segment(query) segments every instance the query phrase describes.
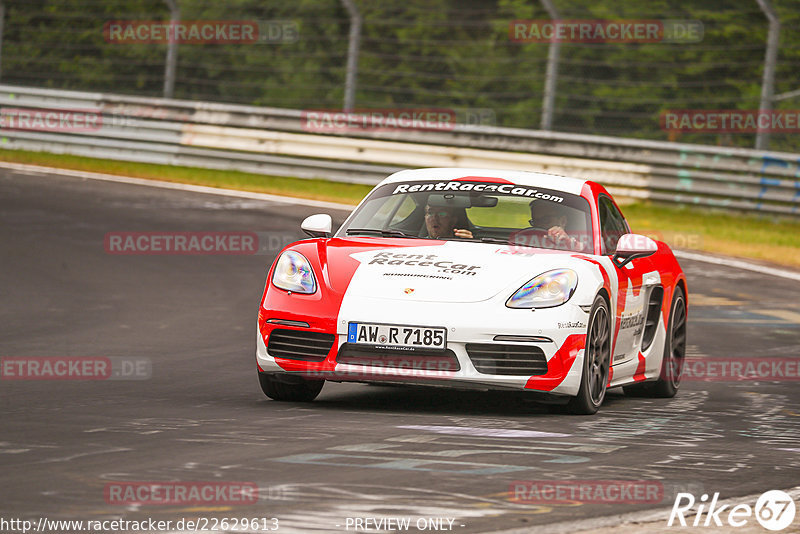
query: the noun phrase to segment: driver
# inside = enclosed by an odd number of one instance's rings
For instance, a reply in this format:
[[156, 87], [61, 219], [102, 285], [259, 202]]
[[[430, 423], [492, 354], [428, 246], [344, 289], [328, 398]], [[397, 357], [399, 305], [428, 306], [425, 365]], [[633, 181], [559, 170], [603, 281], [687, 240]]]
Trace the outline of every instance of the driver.
[[449, 207], [432, 206], [428, 204], [425, 208], [425, 222], [428, 236], [432, 238], [442, 238], [453, 237], [470, 239], [474, 236], [471, 231], [467, 229], [459, 229], [455, 228], [459, 218], [456, 209]]
[[532, 201], [529, 205], [531, 212], [531, 218], [528, 223], [533, 227], [546, 231], [547, 235], [558, 247], [580, 252], [586, 249], [585, 243], [581, 240], [571, 236], [566, 232], [565, 227], [568, 221], [568, 217], [558, 205], [545, 201]]

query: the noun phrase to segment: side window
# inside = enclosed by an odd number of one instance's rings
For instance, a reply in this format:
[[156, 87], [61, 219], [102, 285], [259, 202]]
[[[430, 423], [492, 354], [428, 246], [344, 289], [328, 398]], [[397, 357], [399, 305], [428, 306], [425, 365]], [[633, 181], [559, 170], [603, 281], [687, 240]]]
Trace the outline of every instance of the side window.
[[397, 208], [397, 209], [393, 215], [392, 219], [389, 223], [389, 227], [393, 227], [403, 222], [415, 211], [417, 204], [411, 195], [404, 195], [403, 201]]
[[368, 216], [367, 222], [363, 223], [370, 227], [387, 228], [392, 228], [404, 222], [407, 217], [412, 214], [415, 209], [417, 204], [411, 195], [400, 195], [392, 197], [388, 197], [379, 205], [375, 211]]
[[608, 197], [602, 196], [599, 199], [599, 210], [601, 230], [601, 236], [604, 248], [604, 253], [608, 255], [613, 254], [616, 250], [617, 243], [622, 235], [628, 233], [628, 228], [623, 216]]

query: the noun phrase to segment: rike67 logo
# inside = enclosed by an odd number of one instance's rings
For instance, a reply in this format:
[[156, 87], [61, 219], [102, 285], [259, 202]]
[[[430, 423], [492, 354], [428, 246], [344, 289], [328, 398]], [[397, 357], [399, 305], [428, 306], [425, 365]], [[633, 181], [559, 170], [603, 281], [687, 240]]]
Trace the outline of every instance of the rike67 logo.
[[668, 521], [667, 526], [671, 527], [676, 524], [680, 526], [687, 527], [687, 518], [695, 517], [691, 524], [695, 527], [720, 527], [727, 526], [736, 528], [745, 526], [754, 518], [764, 528], [771, 531], [781, 531], [791, 525], [794, 519], [796, 510], [795, 504], [792, 498], [788, 493], [778, 490], [771, 490], [760, 495], [753, 508], [747, 503], [729, 504], [718, 504], [719, 493], [714, 493], [709, 502], [709, 494], [703, 494], [698, 501], [691, 493], [678, 493]]

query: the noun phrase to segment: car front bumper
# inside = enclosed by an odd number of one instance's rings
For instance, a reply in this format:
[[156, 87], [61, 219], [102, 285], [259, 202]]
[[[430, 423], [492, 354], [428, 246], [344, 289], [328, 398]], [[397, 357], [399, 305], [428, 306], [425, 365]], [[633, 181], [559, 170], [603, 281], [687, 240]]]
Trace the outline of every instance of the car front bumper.
[[[421, 303], [375, 301], [343, 309], [335, 319], [304, 316], [303, 320], [309, 327], [266, 322], [270, 319], [296, 321], [299, 316], [261, 308], [259, 315], [256, 358], [259, 369], [268, 373], [291, 372], [301, 373], [308, 378], [323, 378], [327, 380], [442, 385], [496, 389], [518, 389], [536, 391], [557, 395], [576, 395], [580, 386], [588, 314], [584, 307], [569, 302], [554, 308], [533, 310], [511, 309], [504, 306], [487, 306], [487, 302], [471, 303], [451, 303], [431, 302]], [[347, 331], [349, 322], [374, 323], [419, 326], [439, 326], [447, 328], [447, 347], [458, 362], [455, 370], [434, 357], [416, 355], [411, 351], [390, 351], [398, 355], [388, 367], [378, 355], [385, 356], [387, 349], [375, 349], [375, 357], [370, 362], [369, 351], [359, 346], [367, 357], [357, 364], [336, 361], [342, 347], [347, 347]], [[474, 344], [501, 347], [538, 347], [547, 361], [546, 372], [538, 374], [510, 374], [506, 371], [494, 372], [485, 368], [478, 369], [468, 350]], [[268, 351], [270, 336], [276, 329], [296, 331], [300, 337], [303, 332], [333, 334], [331, 348], [313, 362], [277, 356]], [[370, 310], [367, 314], [356, 310]]]

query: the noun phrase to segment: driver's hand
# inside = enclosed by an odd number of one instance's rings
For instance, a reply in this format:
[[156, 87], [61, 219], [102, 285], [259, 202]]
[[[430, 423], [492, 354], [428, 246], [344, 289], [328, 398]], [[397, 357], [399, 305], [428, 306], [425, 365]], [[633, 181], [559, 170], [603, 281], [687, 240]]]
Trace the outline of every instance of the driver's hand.
[[472, 232], [466, 229], [454, 229], [454, 236], [460, 238], [471, 239], [474, 237], [473, 236]]
[[554, 242], [558, 243], [565, 240], [569, 242], [570, 241], [570, 237], [567, 233], [562, 227], [558, 226], [553, 226], [547, 231], [548, 235]]
[[584, 243], [570, 236], [562, 227], [554, 226], [548, 230], [548, 236], [557, 244], [566, 243], [566, 245], [569, 249], [581, 252], [585, 249]]

